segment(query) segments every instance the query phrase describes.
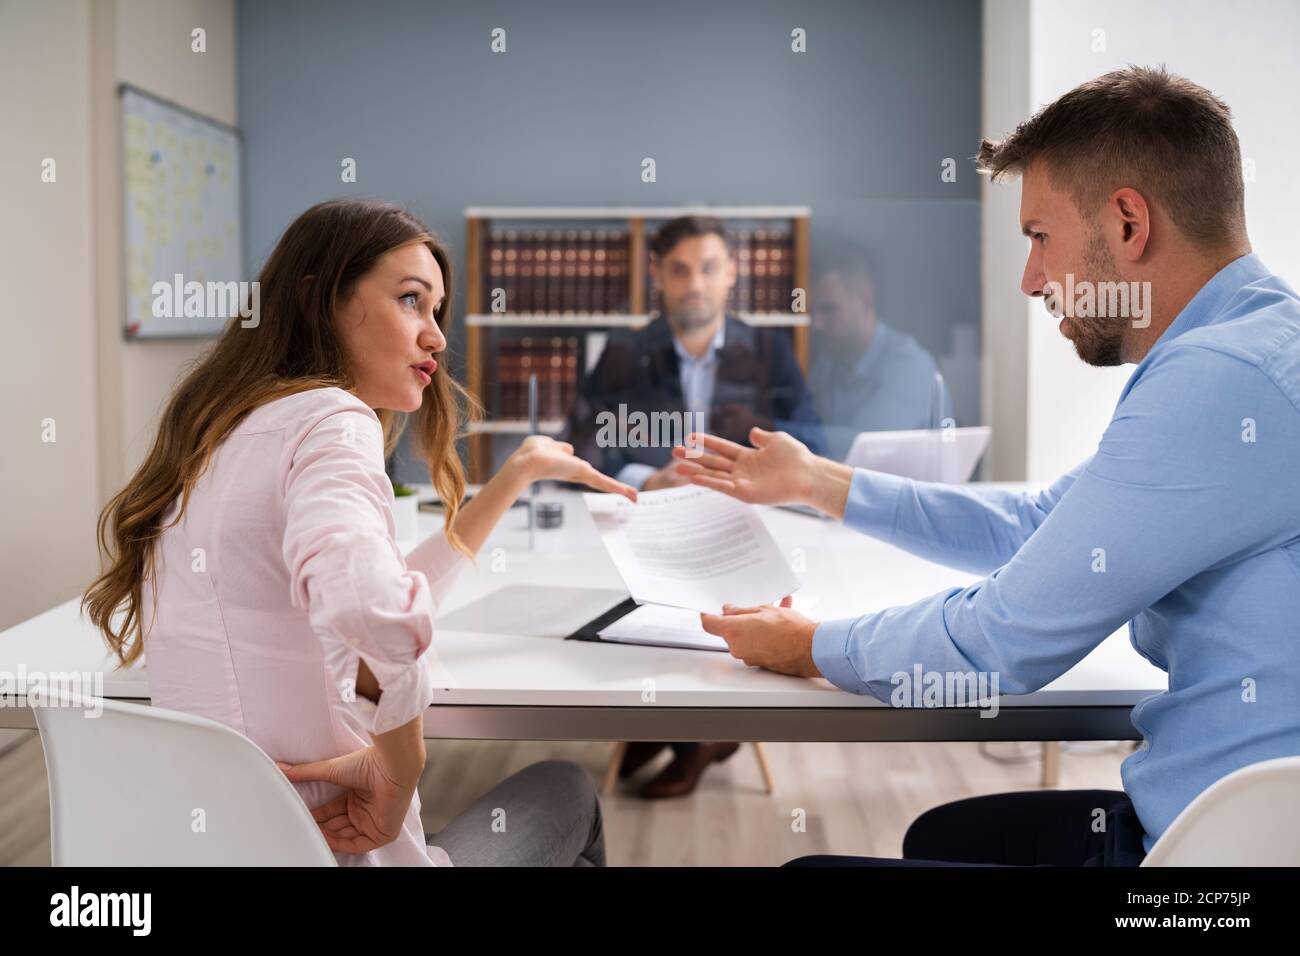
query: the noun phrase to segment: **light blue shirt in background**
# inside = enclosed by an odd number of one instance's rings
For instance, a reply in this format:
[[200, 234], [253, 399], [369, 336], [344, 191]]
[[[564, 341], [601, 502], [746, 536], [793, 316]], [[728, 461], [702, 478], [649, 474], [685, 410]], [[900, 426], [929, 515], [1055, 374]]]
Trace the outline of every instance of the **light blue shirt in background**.
[[916, 482], [865, 470], [854, 472], [844, 524], [928, 559], [988, 577], [915, 603], [817, 626], [812, 655], [823, 675], [839, 687], [889, 701], [899, 672], [998, 673], [1001, 692], [1021, 695], [1042, 687], [1064, 673], [1127, 621], [1134, 649], [1169, 675], [1168, 690], [1139, 702], [1131, 716], [1144, 744], [1122, 764], [1122, 782], [1144, 827], [1147, 851], [1180, 811], [1213, 782], [1250, 763], [1300, 753], [1300, 299], [1252, 253], [1230, 263], [1201, 288], [1131, 374], [1095, 455], [1040, 493], [1024, 494]]
[[[718, 353], [723, 346], [725, 338], [725, 316], [709, 346], [700, 357], [692, 356], [683, 346], [674, 333], [673, 345], [679, 359], [679, 374], [683, 396], [684, 410], [695, 414], [687, 430], [708, 431], [710, 414], [719, 361]], [[616, 479], [640, 490], [650, 475], [657, 471], [654, 467], [641, 463], [629, 463], [619, 470]]]
[[811, 379], [815, 384], [815, 409], [820, 426], [782, 426], [800, 438], [820, 432], [826, 456], [844, 462], [857, 435], [862, 432], [942, 428], [944, 419], [952, 415], [950, 398], [938, 375], [935, 359], [910, 336], [878, 319], [870, 343], [860, 356], [843, 355], [843, 346], [834, 342], [815, 343]]

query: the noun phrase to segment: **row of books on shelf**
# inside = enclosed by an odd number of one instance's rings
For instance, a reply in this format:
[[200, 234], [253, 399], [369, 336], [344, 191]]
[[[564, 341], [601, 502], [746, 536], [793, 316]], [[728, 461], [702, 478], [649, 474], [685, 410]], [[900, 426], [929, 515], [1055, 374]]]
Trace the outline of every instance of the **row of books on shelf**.
[[627, 231], [599, 229], [595, 230], [492, 230], [487, 237], [484, 257], [485, 303], [489, 311], [519, 313], [543, 312], [584, 314], [624, 312], [628, 310], [630, 243]]
[[576, 397], [580, 344], [576, 337], [551, 336], [547, 337], [526, 337], [500, 340], [496, 345], [494, 376], [498, 392], [497, 415], [507, 419], [526, 419], [529, 415], [529, 376], [536, 374], [538, 381], [538, 413], [540, 418], [561, 418], [566, 416]]
[[[486, 236], [484, 254], [484, 302], [487, 310], [496, 313], [544, 313], [581, 315], [629, 312], [631, 240], [627, 231], [614, 229], [574, 230], [529, 230], [493, 229]], [[728, 236], [737, 264], [737, 280], [729, 307], [738, 312], [777, 312], [790, 310], [794, 278], [793, 237], [787, 232], [762, 229], [737, 229]], [[646, 309], [652, 309], [657, 304], [649, 267], [644, 269]]]

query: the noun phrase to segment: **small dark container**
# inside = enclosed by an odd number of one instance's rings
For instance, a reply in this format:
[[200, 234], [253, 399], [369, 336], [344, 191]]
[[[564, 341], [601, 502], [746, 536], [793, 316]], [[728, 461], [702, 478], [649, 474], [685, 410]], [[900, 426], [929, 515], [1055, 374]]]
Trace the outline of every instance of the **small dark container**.
[[563, 524], [563, 502], [540, 502], [533, 506], [537, 529], [551, 529], [559, 527]]

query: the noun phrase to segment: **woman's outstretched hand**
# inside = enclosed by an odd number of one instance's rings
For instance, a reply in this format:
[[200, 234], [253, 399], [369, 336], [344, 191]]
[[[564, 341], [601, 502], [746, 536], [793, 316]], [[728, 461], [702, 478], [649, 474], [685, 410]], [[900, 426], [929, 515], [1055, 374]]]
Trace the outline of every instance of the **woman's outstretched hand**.
[[572, 444], [555, 440], [547, 436], [535, 435], [527, 438], [511, 457], [524, 474], [527, 481], [554, 480], [584, 484], [598, 491], [620, 494], [634, 502], [637, 500], [637, 490], [602, 473], [586, 461], [575, 456]]
[[346, 792], [310, 811], [332, 852], [353, 854], [367, 852], [392, 842], [398, 837], [419, 779], [407, 781], [397, 780], [383, 765], [376, 747], [370, 746], [335, 758], [294, 765], [276, 762], [283, 773], [293, 783], [320, 781], [343, 787]]

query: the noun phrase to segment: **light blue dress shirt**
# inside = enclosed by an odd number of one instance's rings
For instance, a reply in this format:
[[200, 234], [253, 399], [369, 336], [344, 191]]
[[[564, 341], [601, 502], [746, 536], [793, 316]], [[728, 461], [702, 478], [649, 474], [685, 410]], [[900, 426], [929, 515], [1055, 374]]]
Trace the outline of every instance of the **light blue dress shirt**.
[[837, 352], [843, 347], [827, 342], [820, 349], [814, 344], [811, 380], [816, 383], [815, 408], [820, 425], [786, 428], [801, 439], [804, 431], [822, 434], [826, 456], [844, 462], [858, 433], [892, 430], [939, 429], [952, 413], [948, 392], [936, 378], [938, 369], [934, 359], [914, 338], [878, 319], [869, 346], [855, 361]]
[[[675, 334], [673, 338], [673, 345], [679, 359], [679, 376], [682, 388], [684, 409], [694, 414], [687, 431], [707, 432], [719, 361], [718, 354], [725, 341], [725, 317], [708, 348], [698, 357], [694, 356], [685, 349]], [[649, 465], [641, 463], [629, 463], [619, 470], [616, 479], [639, 489], [656, 469]]]
[[914, 604], [818, 625], [812, 655], [822, 674], [839, 687], [889, 701], [899, 672], [997, 673], [1002, 693], [1023, 694], [1042, 687], [1065, 672], [1126, 621], [1136, 650], [1169, 675], [1168, 691], [1140, 701], [1131, 716], [1144, 744], [1122, 764], [1122, 782], [1144, 827], [1147, 851], [1182, 809], [1213, 782], [1250, 763], [1300, 753], [1300, 298], [1252, 254], [1233, 261], [1201, 288], [1131, 374], [1094, 456], [1038, 494], [1021, 494], [915, 482], [859, 469], [853, 474], [845, 524], [936, 562], [989, 576], [974, 584], [942, 592]]

